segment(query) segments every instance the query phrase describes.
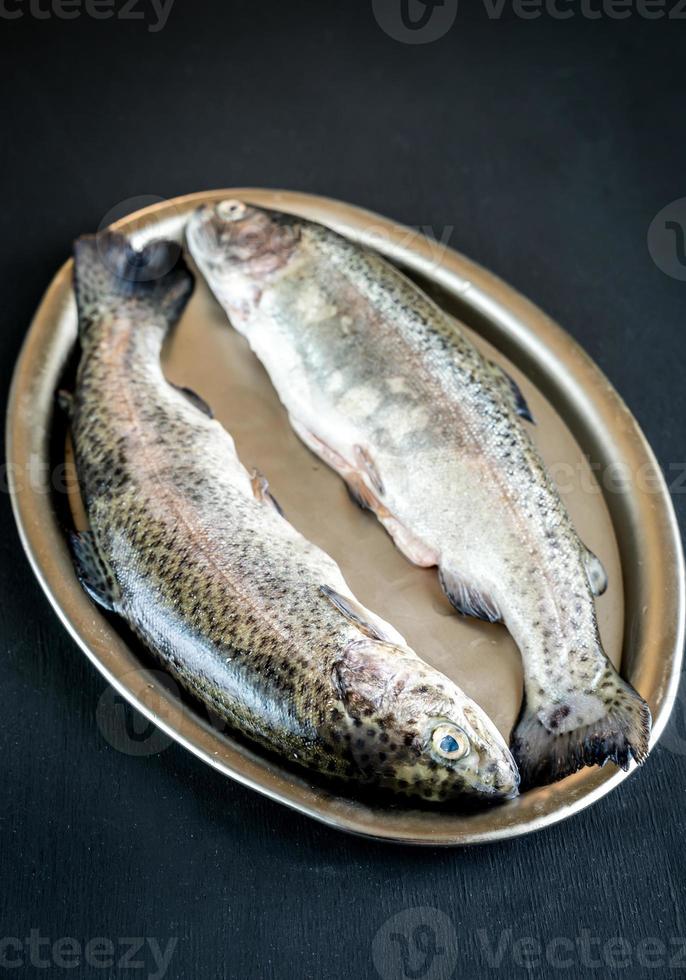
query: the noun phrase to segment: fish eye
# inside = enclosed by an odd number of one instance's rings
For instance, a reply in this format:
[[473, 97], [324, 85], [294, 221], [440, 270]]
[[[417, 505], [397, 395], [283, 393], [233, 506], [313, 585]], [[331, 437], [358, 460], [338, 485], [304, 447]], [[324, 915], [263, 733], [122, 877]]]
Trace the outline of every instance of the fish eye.
[[441, 758], [452, 761], [460, 760], [468, 754], [471, 748], [469, 738], [462, 729], [452, 724], [440, 724], [433, 731], [431, 740], [433, 749]]
[[228, 221], [235, 221], [244, 216], [246, 210], [245, 206], [242, 202], [233, 200], [225, 200], [218, 203], [215, 208], [216, 214], [221, 220]]

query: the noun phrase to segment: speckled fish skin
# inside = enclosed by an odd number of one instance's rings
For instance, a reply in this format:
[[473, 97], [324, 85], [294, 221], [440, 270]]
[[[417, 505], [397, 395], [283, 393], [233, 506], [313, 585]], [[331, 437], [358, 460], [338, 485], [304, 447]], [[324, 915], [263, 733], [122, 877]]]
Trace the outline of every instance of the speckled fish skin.
[[500, 368], [483, 357], [454, 323], [416, 285], [381, 258], [317, 224], [230, 201], [200, 208], [189, 221], [187, 239], [192, 256], [234, 325], [244, 335], [268, 371], [295, 429], [308, 446], [344, 477], [356, 499], [374, 512], [406, 556], [419, 565], [437, 565], [445, 592], [459, 611], [506, 624], [523, 656], [526, 697], [512, 743], [524, 786], [556, 780], [582, 767], [612, 759], [626, 768], [632, 756], [641, 763], [647, 754], [651, 715], [644, 701], [619, 677], [601, 647], [593, 599], [606, 585], [602, 564], [583, 546], [526, 430], [530, 415], [520, 390]]
[[[73, 540], [77, 570], [90, 596], [123, 618], [180, 683], [239, 732], [289, 760], [331, 776], [430, 801], [459, 799], [498, 800], [517, 794], [518, 773], [504, 741], [484, 712], [447, 678], [420, 660], [394, 628], [355, 601], [335, 561], [295, 530], [279, 512], [261, 477], [249, 474], [238, 459], [231, 436], [202, 409], [202, 400], [167, 383], [160, 364], [161, 345], [192, 291], [192, 277], [182, 263], [164, 274], [175, 246], [160, 241], [134, 255], [120, 235], [81, 238], [76, 244], [76, 285], [82, 353], [71, 409], [71, 421], [79, 479], [91, 529]], [[151, 279], [131, 283], [140, 270]]]

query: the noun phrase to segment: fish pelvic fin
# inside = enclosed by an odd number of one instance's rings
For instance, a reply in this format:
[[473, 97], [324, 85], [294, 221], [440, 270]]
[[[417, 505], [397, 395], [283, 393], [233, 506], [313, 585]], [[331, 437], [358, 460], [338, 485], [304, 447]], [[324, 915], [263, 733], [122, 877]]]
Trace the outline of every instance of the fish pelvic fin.
[[208, 418], [213, 421], [214, 415], [213, 411], [209, 405], [199, 394], [189, 387], [172, 384], [173, 388], [186, 398], [186, 400]]
[[60, 389], [57, 393], [57, 403], [60, 410], [66, 417], [69, 422], [71, 422], [74, 414], [74, 395], [70, 392], [64, 389]]
[[439, 580], [442, 588], [450, 602], [460, 614], [493, 623], [502, 621], [502, 614], [495, 600], [486, 592], [470, 585], [457, 574], [441, 568], [439, 572]]
[[178, 320], [193, 290], [194, 278], [183, 260], [180, 247], [176, 242], [165, 240], [150, 241], [142, 250], [136, 250], [125, 235], [112, 231], [105, 231], [96, 235], [85, 235], [76, 240], [74, 247], [74, 286], [79, 317], [79, 329], [82, 340], [92, 324], [126, 301], [147, 306], [150, 312], [163, 316], [169, 328]]
[[601, 765], [610, 761], [627, 771], [633, 758], [640, 765], [647, 759], [652, 717], [648, 705], [608, 664], [607, 672], [592, 696], [570, 693], [569, 697], [545, 709], [536, 711], [530, 708], [525, 697], [519, 720], [513, 735], [511, 750], [519, 768], [523, 789], [558, 781], [586, 766]]

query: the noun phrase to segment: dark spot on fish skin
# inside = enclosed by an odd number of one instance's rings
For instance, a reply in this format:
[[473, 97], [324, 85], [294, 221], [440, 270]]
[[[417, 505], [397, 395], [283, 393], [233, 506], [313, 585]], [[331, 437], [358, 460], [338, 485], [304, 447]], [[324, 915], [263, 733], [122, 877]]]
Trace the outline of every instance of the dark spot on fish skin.
[[571, 710], [568, 705], [560, 705], [552, 714], [549, 719], [549, 727], [553, 729], [557, 728], [562, 721], [569, 715]]

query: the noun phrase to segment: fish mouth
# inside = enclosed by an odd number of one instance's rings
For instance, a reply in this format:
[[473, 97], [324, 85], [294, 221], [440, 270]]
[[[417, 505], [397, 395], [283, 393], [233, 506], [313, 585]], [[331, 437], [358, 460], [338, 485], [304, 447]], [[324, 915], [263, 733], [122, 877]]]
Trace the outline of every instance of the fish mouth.
[[471, 710], [465, 708], [465, 715], [470, 722], [473, 750], [477, 758], [472, 769], [474, 790], [477, 794], [497, 800], [513, 799], [519, 795], [520, 775], [517, 763], [497, 728], [490, 720]]
[[488, 800], [495, 802], [513, 799], [519, 795], [520, 775], [514, 760], [508, 751], [506, 756], [494, 758], [492, 747], [479, 755], [479, 760], [472, 769], [468, 795], [476, 798]]
[[475, 793], [482, 797], [488, 798], [494, 801], [504, 801], [516, 798], [519, 794], [520, 777], [518, 771], [514, 770], [509, 766], [505, 766], [501, 764], [491, 778], [482, 778], [474, 784]]
[[203, 204], [194, 211], [187, 225], [186, 234], [192, 254], [202, 259], [209, 260], [219, 258], [221, 251], [221, 242], [220, 237], [221, 227], [216, 212], [216, 208], [210, 205]]

